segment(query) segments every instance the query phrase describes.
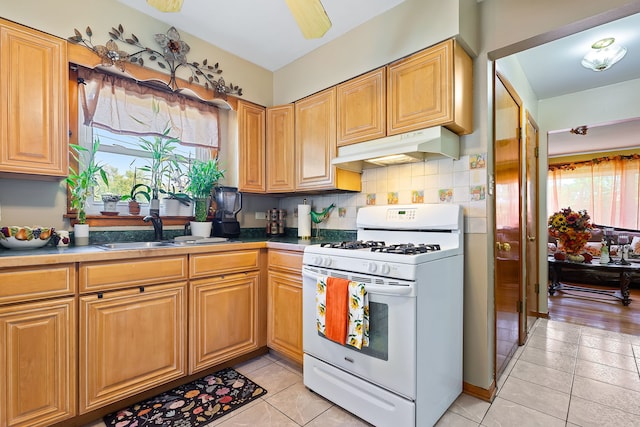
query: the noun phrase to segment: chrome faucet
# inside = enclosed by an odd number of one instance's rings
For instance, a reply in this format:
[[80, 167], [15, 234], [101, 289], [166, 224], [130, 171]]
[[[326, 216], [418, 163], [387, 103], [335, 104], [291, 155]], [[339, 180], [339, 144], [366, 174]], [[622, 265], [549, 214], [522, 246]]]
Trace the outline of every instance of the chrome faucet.
[[152, 210], [149, 215], [144, 217], [143, 220], [145, 223], [151, 221], [154, 228], [154, 240], [159, 241], [163, 241], [163, 224], [158, 212], [156, 210]]

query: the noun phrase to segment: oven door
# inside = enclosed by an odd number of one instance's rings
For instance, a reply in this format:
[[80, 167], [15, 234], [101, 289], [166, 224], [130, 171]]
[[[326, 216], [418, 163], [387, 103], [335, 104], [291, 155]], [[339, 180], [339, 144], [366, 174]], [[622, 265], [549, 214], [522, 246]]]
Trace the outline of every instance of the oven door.
[[[415, 282], [403, 281], [372, 276], [356, 274], [309, 266], [303, 266], [303, 350], [307, 354], [411, 400], [416, 400], [416, 299]], [[360, 350], [331, 341], [318, 333], [316, 325], [316, 286], [319, 277], [337, 277], [365, 283], [365, 288], [369, 298], [369, 346]]]

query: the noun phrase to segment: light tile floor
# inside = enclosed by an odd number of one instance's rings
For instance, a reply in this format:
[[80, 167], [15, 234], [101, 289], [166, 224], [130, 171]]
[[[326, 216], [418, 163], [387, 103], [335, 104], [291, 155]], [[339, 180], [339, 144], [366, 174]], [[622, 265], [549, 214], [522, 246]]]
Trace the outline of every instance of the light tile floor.
[[[492, 404], [462, 393], [437, 423], [437, 427], [510, 426], [640, 426], [640, 337], [543, 319], [538, 319], [525, 346], [519, 348], [498, 382], [498, 393]], [[324, 427], [371, 426], [304, 387], [300, 369], [273, 355], [269, 354], [237, 366], [237, 370], [268, 390], [268, 394], [213, 422], [209, 426], [231, 427], [248, 426], [265, 426], [294, 427], [299, 426]], [[100, 420], [85, 427], [105, 426]]]

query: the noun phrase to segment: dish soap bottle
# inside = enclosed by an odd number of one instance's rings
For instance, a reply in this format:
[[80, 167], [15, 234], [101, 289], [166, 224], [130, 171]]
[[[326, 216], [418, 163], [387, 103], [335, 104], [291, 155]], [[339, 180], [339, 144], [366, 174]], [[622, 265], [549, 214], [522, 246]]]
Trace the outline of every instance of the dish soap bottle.
[[602, 244], [600, 258], [600, 262], [601, 264], [605, 264], [609, 263], [610, 259], [610, 257], [608, 247], [605, 241], [603, 239]]

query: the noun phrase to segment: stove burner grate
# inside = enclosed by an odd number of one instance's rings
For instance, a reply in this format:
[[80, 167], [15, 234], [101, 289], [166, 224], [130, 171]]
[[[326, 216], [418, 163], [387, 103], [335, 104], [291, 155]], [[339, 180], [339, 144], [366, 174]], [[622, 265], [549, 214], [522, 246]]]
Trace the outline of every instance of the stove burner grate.
[[381, 241], [363, 241], [360, 240], [356, 241], [351, 241], [333, 242], [321, 243], [320, 246], [323, 247], [343, 249], [365, 249], [370, 248], [383, 247], [385, 246], [385, 242]]
[[398, 244], [386, 246], [375, 247], [371, 248], [371, 252], [376, 252], [398, 254], [406, 254], [410, 255], [430, 252], [437, 251], [441, 249], [439, 244], [421, 244], [415, 245], [411, 243], [406, 244]]

